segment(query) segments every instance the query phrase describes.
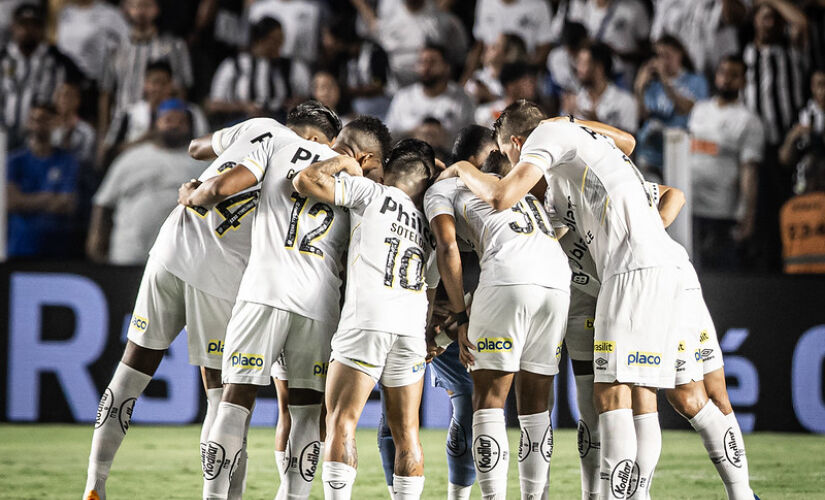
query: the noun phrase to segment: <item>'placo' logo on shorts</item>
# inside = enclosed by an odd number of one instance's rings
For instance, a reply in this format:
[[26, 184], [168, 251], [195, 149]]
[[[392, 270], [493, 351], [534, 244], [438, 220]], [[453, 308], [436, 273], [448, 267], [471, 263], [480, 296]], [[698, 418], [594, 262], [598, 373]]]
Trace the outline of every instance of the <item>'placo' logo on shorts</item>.
[[224, 342], [218, 339], [213, 339], [208, 342], [207, 348], [207, 355], [213, 355], [220, 356], [224, 351]]
[[615, 346], [615, 342], [611, 341], [595, 341], [594, 344], [594, 352], [603, 352], [610, 353], [614, 352]]
[[231, 366], [235, 367], [239, 367], [244, 369], [261, 370], [264, 364], [264, 359], [262, 355], [256, 354], [251, 354], [235, 352], [231, 357]]
[[326, 362], [319, 362], [314, 364], [313, 369], [313, 375], [323, 377], [327, 375], [329, 364]]
[[479, 352], [504, 351], [510, 351], [512, 348], [512, 338], [480, 338], [477, 343], [477, 348]]
[[141, 332], [145, 332], [148, 325], [148, 319], [142, 317], [135, 314], [133, 314], [130, 324], [132, 327]]
[[661, 353], [656, 353], [642, 352], [636, 351], [636, 352], [628, 354], [627, 361], [628, 366], [634, 365], [649, 366], [659, 366], [661, 363]]

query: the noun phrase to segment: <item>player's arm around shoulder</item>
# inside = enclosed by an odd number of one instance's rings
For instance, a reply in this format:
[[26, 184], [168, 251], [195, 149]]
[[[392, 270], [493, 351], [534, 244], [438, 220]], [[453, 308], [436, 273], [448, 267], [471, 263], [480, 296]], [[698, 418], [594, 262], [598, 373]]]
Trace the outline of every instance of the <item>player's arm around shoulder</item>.
[[314, 163], [301, 171], [293, 179], [293, 185], [297, 192], [305, 196], [309, 196], [332, 204], [345, 205], [347, 200], [345, 195], [336, 200], [336, 174], [344, 172], [353, 177], [359, 177], [363, 176], [362, 168], [357, 160], [349, 156], [340, 155], [329, 159]]
[[458, 176], [467, 187], [479, 198], [490, 205], [493, 209], [499, 211], [509, 209], [528, 193], [539, 180], [543, 177], [543, 173], [532, 164], [524, 162], [520, 162], [505, 176], [501, 178], [481, 172], [475, 165], [466, 161], [460, 161], [453, 165], [443, 172], [439, 179], [444, 179], [453, 176]]
[[631, 134], [615, 127], [596, 121], [582, 120], [570, 117], [555, 117], [543, 121], [542, 124], [547, 123], [573, 123], [591, 130], [602, 135], [609, 137], [624, 154], [629, 155], [634, 151], [636, 144], [635, 137]]

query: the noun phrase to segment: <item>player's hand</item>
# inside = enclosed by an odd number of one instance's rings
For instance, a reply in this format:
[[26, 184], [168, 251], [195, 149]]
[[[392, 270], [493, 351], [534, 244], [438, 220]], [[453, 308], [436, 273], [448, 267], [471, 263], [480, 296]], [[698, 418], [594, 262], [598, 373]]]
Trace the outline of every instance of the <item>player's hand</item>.
[[476, 349], [474, 345], [468, 340], [468, 322], [458, 326], [459, 357], [462, 364], [467, 368], [474, 365], [474, 357], [470, 351], [475, 351]]
[[185, 206], [190, 206], [189, 200], [193, 192], [200, 186], [201, 182], [195, 179], [193, 179], [181, 185], [178, 192], [178, 203]]
[[450, 178], [459, 177], [459, 173], [455, 165], [451, 165], [451, 166], [444, 169], [439, 175], [436, 179], [436, 182]]

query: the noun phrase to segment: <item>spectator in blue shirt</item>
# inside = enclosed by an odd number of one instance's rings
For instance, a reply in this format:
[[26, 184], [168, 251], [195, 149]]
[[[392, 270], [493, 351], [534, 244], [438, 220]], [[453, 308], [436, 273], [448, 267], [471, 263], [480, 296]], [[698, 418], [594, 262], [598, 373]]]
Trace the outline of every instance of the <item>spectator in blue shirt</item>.
[[707, 98], [709, 94], [707, 80], [700, 74], [696, 73], [692, 62], [682, 43], [673, 36], [665, 35], [655, 43], [655, 56], [642, 66], [635, 81], [635, 91], [643, 124], [637, 135], [637, 164], [645, 170], [661, 174], [663, 163], [663, 132], [665, 128], [676, 128], [687, 129], [688, 117], [695, 102]]
[[73, 250], [77, 247], [73, 230], [72, 217], [77, 205], [76, 194], [78, 171], [78, 163], [70, 153], [52, 146], [52, 134], [56, 124], [56, 111], [51, 104], [34, 104], [31, 108], [26, 122], [27, 142], [25, 147], [10, 154], [7, 165], [8, 233], [8, 258], [49, 258], [66, 257], [75, 254]]

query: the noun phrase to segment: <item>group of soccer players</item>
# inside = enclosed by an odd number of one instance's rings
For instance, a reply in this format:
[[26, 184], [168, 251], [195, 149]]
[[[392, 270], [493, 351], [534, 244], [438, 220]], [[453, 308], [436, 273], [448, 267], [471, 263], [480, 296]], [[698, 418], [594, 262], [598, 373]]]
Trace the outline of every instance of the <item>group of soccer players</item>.
[[[425, 363], [431, 357], [437, 384], [449, 391], [454, 410], [447, 442], [450, 499], [467, 498], [476, 479], [484, 499], [506, 498], [509, 451], [504, 414], [505, 399], [514, 383], [521, 431], [518, 462], [522, 499], [546, 498], [552, 447], [553, 378], [565, 343], [577, 378], [582, 499], [647, 498], [661, 447], [655, 390], [666, 389], [669, 402], [697, 429], [731, 500], [752, 499], [743, 440], [728, 400], [716, 334], [687, 254], [665, 232], [685, 201], [678, 190], [645, 182], [628, 156], [635, 145], [631, 135], [598, 123], [546, 117], [535, 104], [520, 100], [506, 109], [491, 130], [473, 126], [462, 131], [456, 142], [454, 163], [440, 171], [429, 144], [409, 138], [393, 145], [388, 130], [378, 119], [360, 116], [343, 127], [334, 112], [311, 100], [292, 109], [284, 125], [267, 118], [252, 119], [192, 141], [191, 156], [212, 162], [202, 175], [180, 187], [179, 204], [162, 226], [143, 274], [123, 356], [100, 401], [83, 499], [105, 499], [105, 483], [116, 452], [128, 428], [132, 410], [174, 338], [186, 326], [190, 362], [201, 367], [208, 404], [200, 438], [204, 499], [242, 498], [246, 476], [246, 437], [258, 387], [277, 377], [281, 407], [276, 455], [281, 482], [276, 499], [307, 499], [321, 458], [325, 498], [350, 499], [357, 466], [355, 427], [372, 390], [380, 382], [384, 412], [378, 438], [391, 497], [397, 500], [420, 498], [424, 489], [423, 453], [418, 432]], [[466, 295], [465, 268], [472, 265], [458, 249], [474, 249], [480, 270], [475, 292]], [[436, 300], [440, 280], [444, 298]]]

